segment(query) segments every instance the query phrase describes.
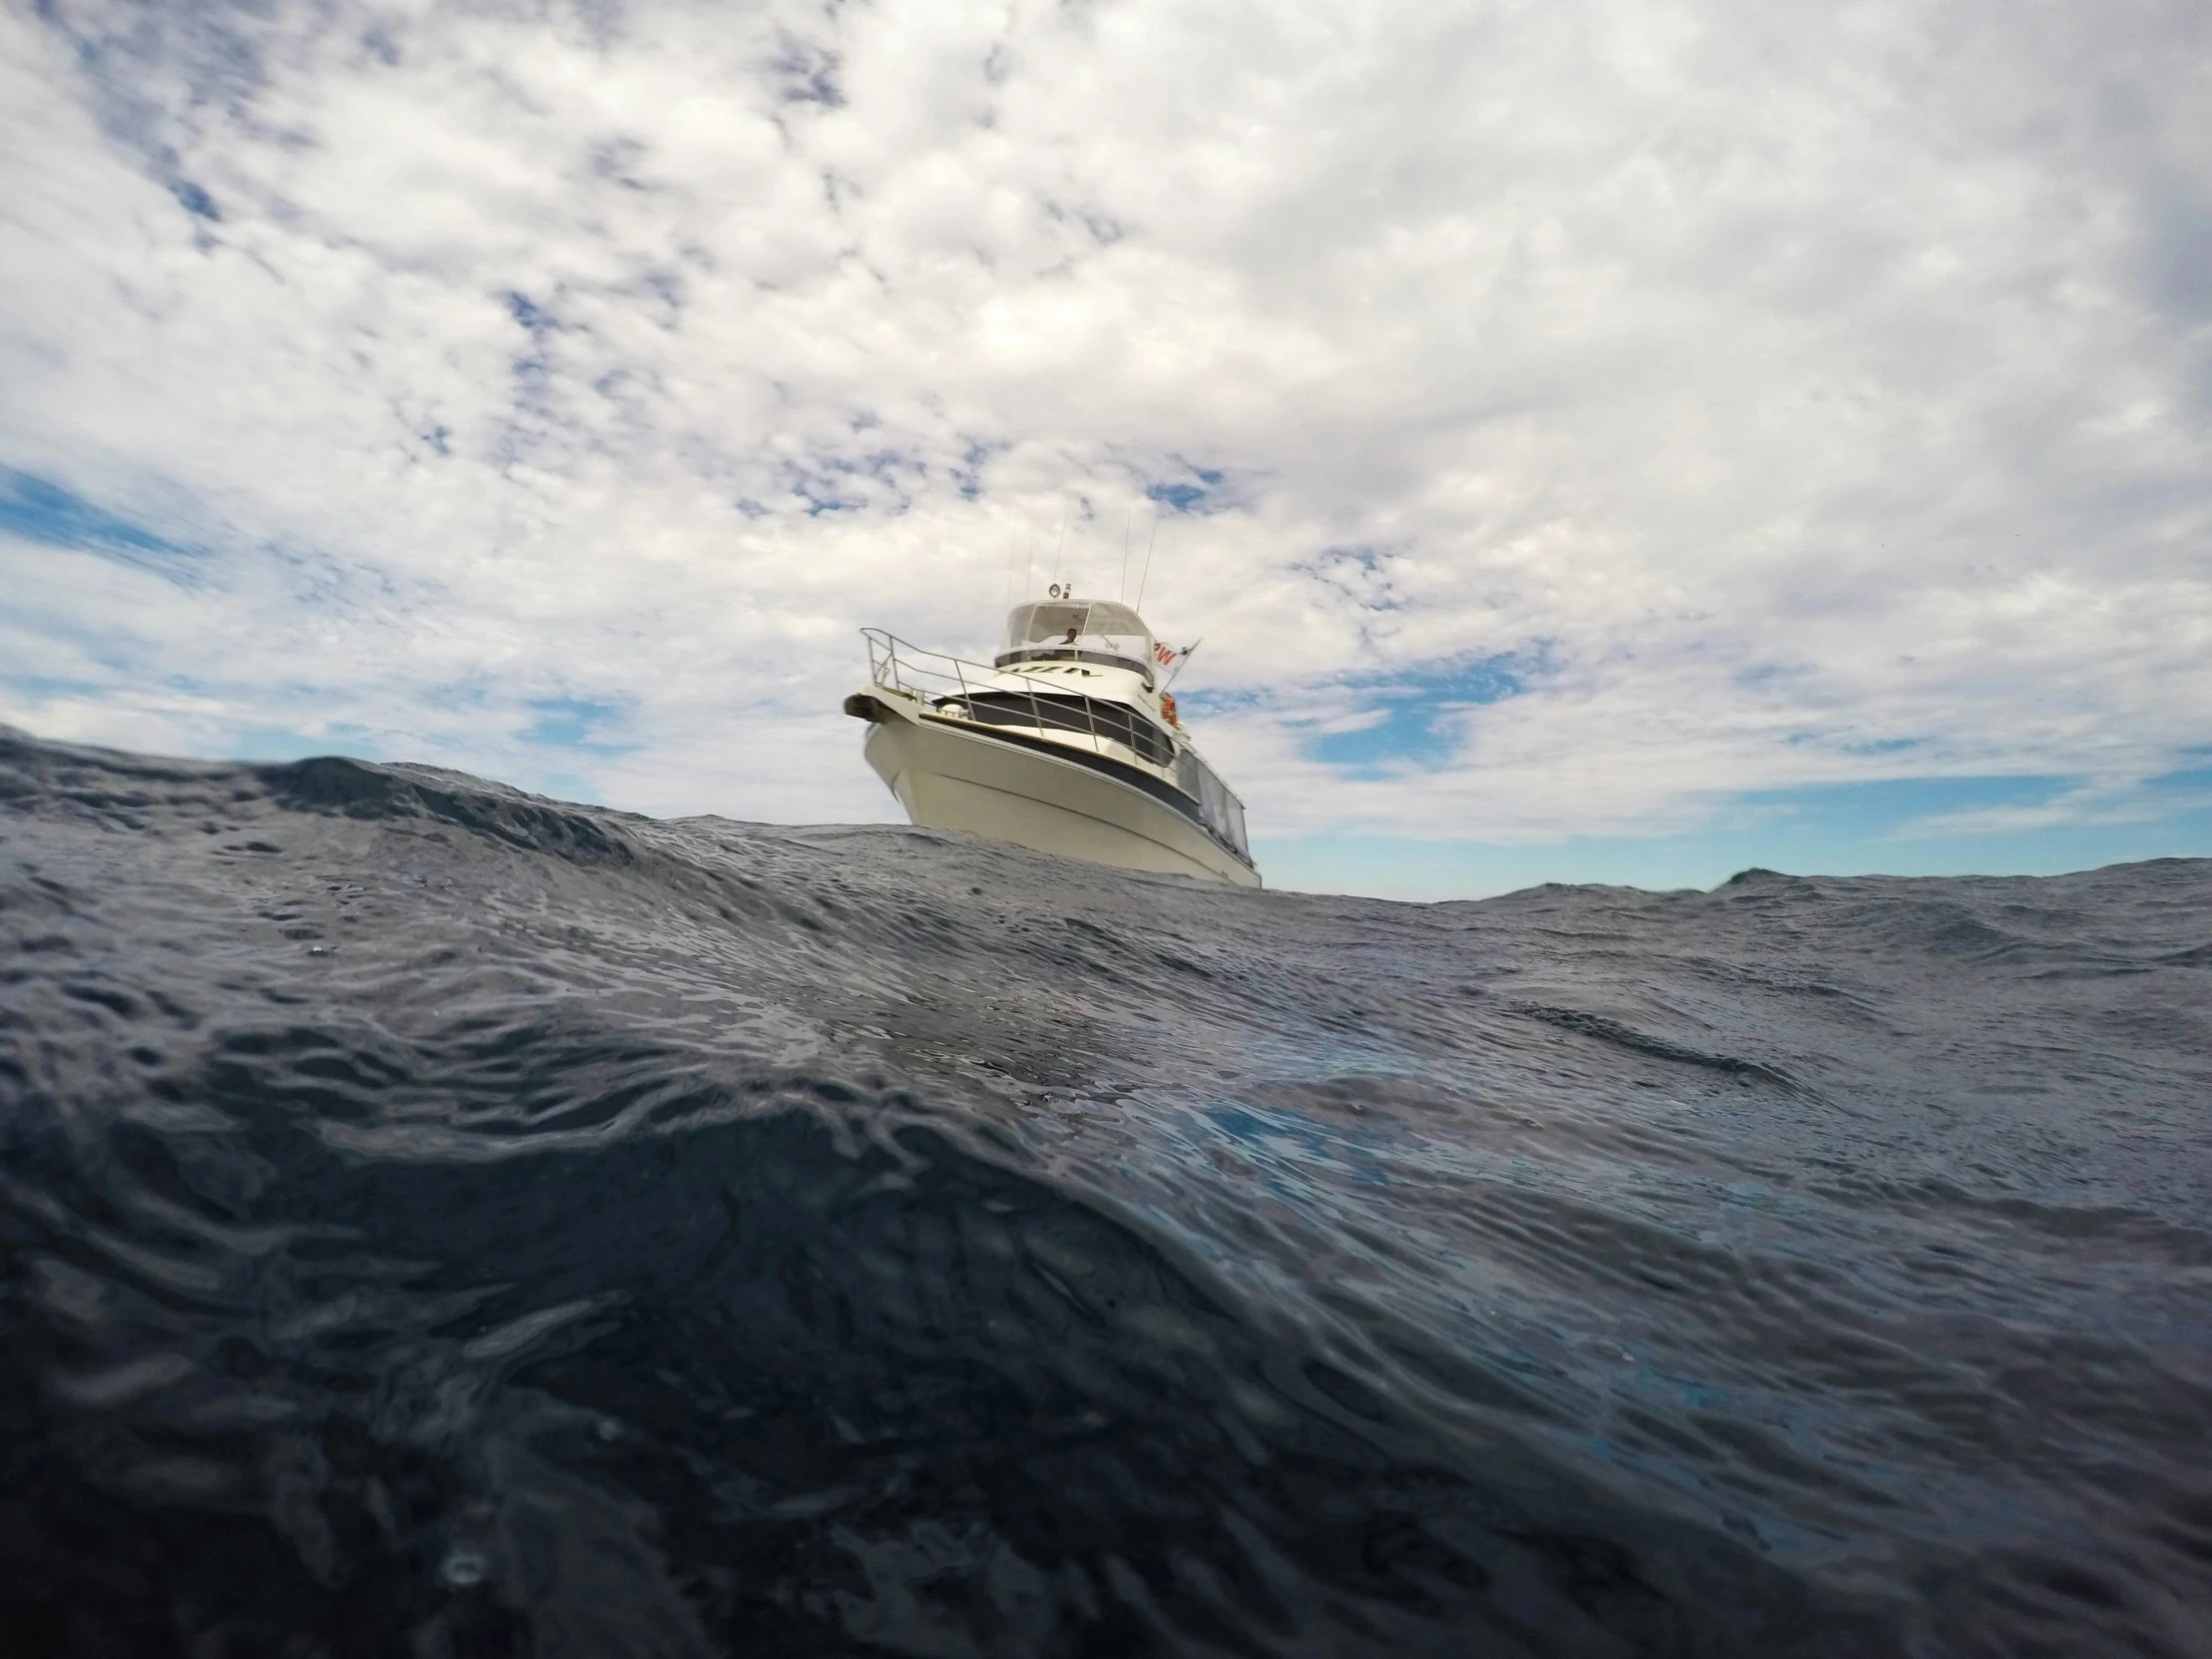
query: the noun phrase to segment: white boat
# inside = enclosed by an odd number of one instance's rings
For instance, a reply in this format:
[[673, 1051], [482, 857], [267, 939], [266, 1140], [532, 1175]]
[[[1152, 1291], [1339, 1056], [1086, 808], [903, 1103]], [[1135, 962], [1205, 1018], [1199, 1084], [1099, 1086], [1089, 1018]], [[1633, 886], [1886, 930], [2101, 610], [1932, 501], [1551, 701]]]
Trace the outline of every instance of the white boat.
[[1067, 596], [1055, 585], [1050, 598], [1013, 608], [1000, 649], [989, 666], [915, 648], [879, 629], [866, 629], [871, 683], [844, 700], [844, 713], [870, 722], [862, 753], [917, 826], [964, 830], [1041, 851], [1127, 868], [1183, 873], [1249, 886], [1262, 884], [1247, 841], [1243, 805], [1203, 760], [1157, 676], [1173, 655], [1162, 651], [1138, 613], [1123, 604]]

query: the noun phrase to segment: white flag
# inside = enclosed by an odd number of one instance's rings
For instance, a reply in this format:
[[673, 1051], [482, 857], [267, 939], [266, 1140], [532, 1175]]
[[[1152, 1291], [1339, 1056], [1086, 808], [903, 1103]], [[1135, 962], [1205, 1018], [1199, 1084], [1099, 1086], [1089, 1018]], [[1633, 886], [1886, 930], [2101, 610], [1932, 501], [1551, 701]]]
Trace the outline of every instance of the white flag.
[[1157, 663], [1168, 671], [1166, 683], [1170, 684], [1187, 661], [1203, 642], [1199, 641], [1178, 649], [1155, 642], [1154, 655]]

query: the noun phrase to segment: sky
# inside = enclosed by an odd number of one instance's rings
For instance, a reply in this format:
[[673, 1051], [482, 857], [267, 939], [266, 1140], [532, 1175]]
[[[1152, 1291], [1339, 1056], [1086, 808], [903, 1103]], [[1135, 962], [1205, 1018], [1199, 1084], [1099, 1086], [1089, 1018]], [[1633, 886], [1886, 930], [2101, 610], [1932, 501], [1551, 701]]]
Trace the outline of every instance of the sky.
[[1472, 896], [1548, 880], [1706, 886], [1750, 864], [1820, 873], [2044, 872], [2212, 847], [2212, 12], [2201, 0], [1880, 0], [1813, 9], [1711, 0], [704, 4], [41, 0], [0, 9], [0, 720], [41, 737], [186, 756], [417, 760], [641, 813], [791, 822], [898, 820], [838, 704], [864, 674], [863, 625], [962, 655], [988, 652], [1008, 604], [1054, 579], [1142, 605], [1163, 639], [1202, 643], [1176, 690], [1204, 750], [1243, 799], [1272, 883], [1412, 898]]

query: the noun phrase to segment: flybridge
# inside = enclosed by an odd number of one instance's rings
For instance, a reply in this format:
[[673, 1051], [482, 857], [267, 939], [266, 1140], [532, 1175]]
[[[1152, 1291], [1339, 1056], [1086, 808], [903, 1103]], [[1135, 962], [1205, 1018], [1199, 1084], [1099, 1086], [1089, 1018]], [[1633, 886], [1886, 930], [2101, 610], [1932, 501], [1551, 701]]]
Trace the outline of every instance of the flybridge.
[[1143, 676], [1148, 689], [1153, 685], [1157, 641], [1134, 610], [1117, 603], [1066, 598], [1022, 605], [1012, 610], [994, 666], [1004, 668], [1027, 662], [1073, 660], [1126, 668]]
[[1011, 612], [993, 665], [1002, 668], [1035, 661], [1087, 661], [1139, 671], [1150, 689], [1160, 671], [1176, 672], [1197, 647], [1172, 648], [1158, 641], [1136, 611], [1121, 603], [1057, 597], [1019, 606]]
[[1055, 588], [1048, 599], [1014, 607], [990, 666], [917, 649], [879, 629], [867, 629], [871, 683], [845, 700], [844, 711], [871, 723], [863, 753], [916, 824], [963, 830], [1041, 850], [1129, 867], [1193, 874], [1245, 885], [1260, 884], [1249, 850], [1243, 805], [1202, 758], [1157, 678], [1191, 654], [1162, 647], [1135, 610], [1120, 603], [1082, 599]]

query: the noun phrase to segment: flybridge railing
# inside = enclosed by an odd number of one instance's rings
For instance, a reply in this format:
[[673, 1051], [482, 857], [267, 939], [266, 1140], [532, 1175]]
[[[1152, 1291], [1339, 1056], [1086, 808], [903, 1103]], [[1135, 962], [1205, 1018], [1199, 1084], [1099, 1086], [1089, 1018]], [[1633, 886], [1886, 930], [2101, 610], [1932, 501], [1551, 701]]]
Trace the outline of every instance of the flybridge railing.
[[1113, 760], [1106, 747], [1110, 743], [1173, 773], [1174, 787], [1197, 805], [1199, 821], [1215, 838], [1248, 863], [1243, 805], [1194, 751], [1177, 745], [1134, 708], [1077, 694], [1040, 692], [1027, 675], [1007, 675], [978, 663], [918, 648], [878, 628], [864, 628], [871, 682], [877, 687], [927, 702], [934, 712], [982, 725], [1024, 725], [1059, 737], [1087, 739], [1093, 752]]

